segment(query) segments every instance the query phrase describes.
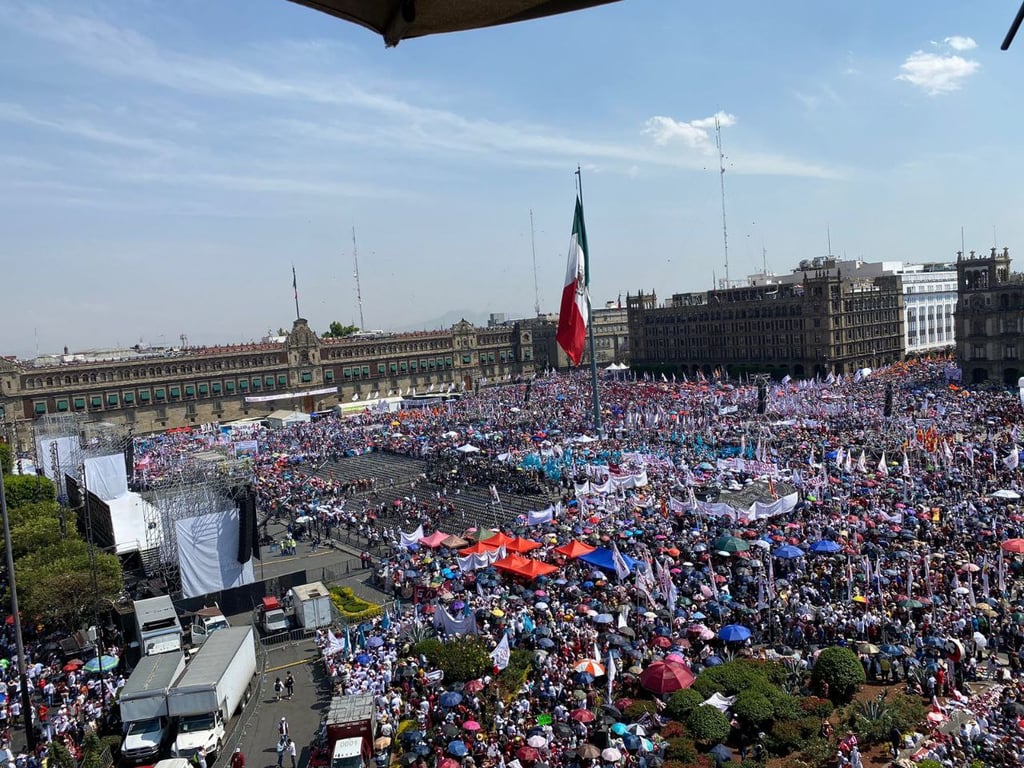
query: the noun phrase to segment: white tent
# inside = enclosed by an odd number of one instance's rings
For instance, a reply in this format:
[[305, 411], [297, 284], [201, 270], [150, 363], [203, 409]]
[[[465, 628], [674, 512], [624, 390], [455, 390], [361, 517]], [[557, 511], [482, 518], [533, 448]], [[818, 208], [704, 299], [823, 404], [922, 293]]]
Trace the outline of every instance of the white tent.
[[475, 453], [480, 451], [480, 449], [472, 445], [468, 444], [465, 444], [455, 449], [459, 452], [464, 454]]
[[268, 425], [272, 428], [280, 428], [302, 423], [306, 423], [310, 421], [310, 415], [302, 412], [294, 411], [278, 410], [270, 414], [267, 418]]

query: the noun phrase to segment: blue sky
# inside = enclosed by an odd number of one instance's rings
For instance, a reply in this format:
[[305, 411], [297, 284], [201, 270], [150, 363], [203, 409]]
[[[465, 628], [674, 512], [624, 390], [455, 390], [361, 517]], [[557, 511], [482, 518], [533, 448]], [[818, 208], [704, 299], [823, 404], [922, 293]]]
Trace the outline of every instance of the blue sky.
[[393, 50], [367, 30], [282, 0], [88, 0], [77, 2], [4, 1], [0, 6], [0, 245], [3, 255], [4, 355], [52, 351], [137, 343], [175, 343], [182, 332], [194, 343], [249, 341], [292, 320], [291, 263], [297, 266], [302, 312], [319, 331], [334, 319], [357, 323], [350, 229], [356, 226], [366, 327], [418, 327], [451, 311], [529, 316], [534, 304], [529, 211], [534, 213], [541, 310], [557, 310], [573, 211], [574, 169], [582, 165], [595, 301], [655, 288], [660, 296], [706, 288], [725, 272], [713, 116], [719, 113], [725, 150], [731, 278], [759, 270], [763, 242], [769, 268], [778, 272], [826, 251], [829, 229], [833, 253], [867, 259], [944, 260], [954, 258], [964, 226], [968, 249], [1015, 246], [1024, 242], [1020, 86], [1024, 68], [1024, 42], [1003, 53], [997, 49], [1017, 7], [1011, 1], [703, 2], [628, 0], [588, 11], [518, 25], [405, 41]]

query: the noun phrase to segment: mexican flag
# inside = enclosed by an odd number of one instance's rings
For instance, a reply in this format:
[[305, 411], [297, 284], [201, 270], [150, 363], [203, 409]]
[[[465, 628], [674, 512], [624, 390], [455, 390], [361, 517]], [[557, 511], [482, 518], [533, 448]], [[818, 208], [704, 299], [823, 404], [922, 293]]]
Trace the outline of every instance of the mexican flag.
[[571, 360], [577, 366], [582, 358], [586, 338], [589, 313], [589, 295], [587, 289], [589, 282], [589, 268], [586, 236], [582, 203], [577, 196], [568, 257], [566, 277], [562, 294], [556, 340]]

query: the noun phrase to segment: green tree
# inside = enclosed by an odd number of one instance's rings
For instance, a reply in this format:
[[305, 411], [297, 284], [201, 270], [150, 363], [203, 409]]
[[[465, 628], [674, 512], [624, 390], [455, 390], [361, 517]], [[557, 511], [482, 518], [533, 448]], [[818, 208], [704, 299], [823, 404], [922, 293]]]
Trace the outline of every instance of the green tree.
[[323, 334], [323, 338], [333, 338], [338, 339], [346, 337], [360, 331], [359, 327], [352, 325], [344, 325], [337, 321], [332, 321], [329, 326], [329, 330]]
[[122, 590], [122, 572], [118, 557], [97, 550], [95, 554], [96, 584], [98, 591], [94, 590], [92, 569], [89, 559], [89, 546], [83, 540], [70, 538], [34, 551], [17, 560], [15, 564], [22, 607], [27, 614], [40, 616], [44, 621], [70, 626], [77, 626], [81, 619], [92, 611], [95, 599], [113, 600]]
[[0, 440], [0, 472], [5, 475], [9, 475], [13, 470], [14, 453], [10, 445]]
[[844, 703], [849, 702], [866, 679], [864, 668], [856, 654], [849, 648], [834, 646], [821, 651], [812, 670], [812, 680], [816, 687], [823, 692], [827, 684], [828, 696], [834, 703]]
[[56, 489], [53, 483], [47, 478], [36, 475], [16, 475], [4, 477], [6, 498], [9, 510], [14, 510], [26, 504], [47, 501], [57, 501]]
[[58, 518], [54, 517], [40, 517], [28, 520], [11, 528], [11, 539], [12, 551], [15, 558], [20, 558], [33, 551], [56, 544], [62, 539], [61, 530]]
[[772, 719], [774, 714], [771, 702], [761, 693], [755, 690], [747, 690], [739, 693], [732, 708], [733, 713], [743, 722], [755, 728], [760, 729], [766, 723]]
[[666, 704], [665, 711], [666, 715], [674, 720], [680, 721], [684, 721], [692, 710], [703, 704], [705, 697], [699, 692], [691, 688], [676, 691], [669, 698]]

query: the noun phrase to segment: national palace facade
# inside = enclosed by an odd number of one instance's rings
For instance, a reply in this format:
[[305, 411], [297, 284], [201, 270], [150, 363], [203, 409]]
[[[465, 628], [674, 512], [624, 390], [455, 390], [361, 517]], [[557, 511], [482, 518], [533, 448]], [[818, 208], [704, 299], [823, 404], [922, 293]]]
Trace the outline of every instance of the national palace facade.
[[263, 416], [281, 408], [313, 412], [410, 391], [468, 390], [482, 384], [511, 380], [534, 371], [533, 331], [517, 323], [481, 329], [464, 320], [445, 330], [321, 340], [303, 319], [297, 319], [283, 341], [233, 346], [187, 348], [109, 361], [65, 362], [43, 365], [0, 358], [0, 437], [22, 448], [32, 443], [32, 422], [49, 414], [79, 414], [84, 421], [109, 422], [142, 433], [211, 422]]

